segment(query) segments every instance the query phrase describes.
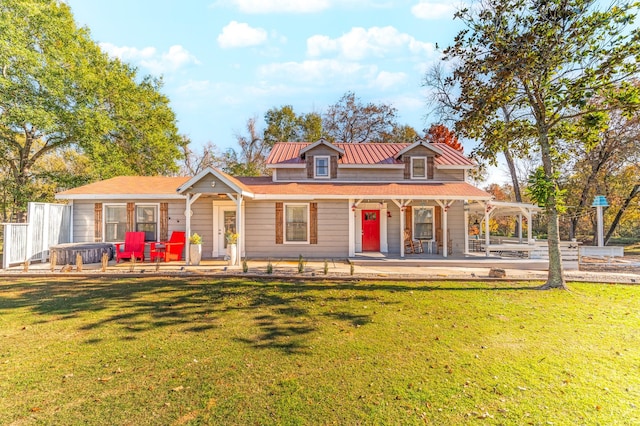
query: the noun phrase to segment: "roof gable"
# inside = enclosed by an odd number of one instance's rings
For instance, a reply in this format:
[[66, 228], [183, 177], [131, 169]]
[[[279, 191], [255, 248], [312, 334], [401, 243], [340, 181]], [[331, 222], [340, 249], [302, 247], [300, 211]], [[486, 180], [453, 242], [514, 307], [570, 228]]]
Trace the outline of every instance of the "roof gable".
[[440, 156], [444, 153], [434, 145], [423, 140], [418, 140], [412, 144], [408, 145], [404, 148], [397, 152], [394, 157], [395, 159], [399, 159], [400, 157], [416, 148], [421, 146], [433, 152], [436, 156]]
[[323, 138], [321, 138], [315, 142], [308, 145], [300, 150], [299, 154], [301, 158], [305, 158], [305, 154], [309, 151], [321, 145], [323, 145], [330, 149], [335, 151], [341, 156], [345, 154], [345, 150], [335, 145]]
[[[252, 190], [238, 179], [215, 168], [208, 167], [197, 175], [193, 177], [176, 189], [176, 192], [180, 194], [184, 194], [191, 188], [198, 186], [199, 183], [208, 177], [212, 177], [220, 181], [235, 192], [243, 195], [252, 196]], [[215, 185], [211, 183], [210, 185], [212, 190], [211, 192], [220, 192], [214, 190]]]

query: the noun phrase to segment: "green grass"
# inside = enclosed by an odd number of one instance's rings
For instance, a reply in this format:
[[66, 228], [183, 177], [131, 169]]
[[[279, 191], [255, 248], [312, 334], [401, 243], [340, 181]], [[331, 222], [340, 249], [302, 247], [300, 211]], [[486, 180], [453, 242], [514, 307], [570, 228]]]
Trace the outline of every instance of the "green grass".
[[320, 282], [296, 283], [166, 279], [125, 280], [71, 279], [52, 282], [25, 280], [0, 284], [0, 424], [378, 424], [639, 424], [640, 416], [640, 287], [597, 284], [572, 284], [571, 291], [535, 291], [532, 283], [342, 283]]

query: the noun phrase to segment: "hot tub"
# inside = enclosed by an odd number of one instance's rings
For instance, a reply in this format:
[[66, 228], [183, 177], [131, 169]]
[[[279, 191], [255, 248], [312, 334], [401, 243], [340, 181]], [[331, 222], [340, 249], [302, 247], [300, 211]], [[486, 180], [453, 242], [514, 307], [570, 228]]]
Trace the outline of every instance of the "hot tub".
[[115, 249], [114, 245], [110, 243], [101, 243], [68, 243], [56, 245], [50, 247], [50, 255], [56, 254], [56, 265], [63, 265], [67, 264], [74, 265], [76, 261], [76, 255], [79, 253], [82, 257], [83, 264], [96, 263], [100, 263], [102, 260], [102, 254], [107, 253], [110, 261], [114, 257]]

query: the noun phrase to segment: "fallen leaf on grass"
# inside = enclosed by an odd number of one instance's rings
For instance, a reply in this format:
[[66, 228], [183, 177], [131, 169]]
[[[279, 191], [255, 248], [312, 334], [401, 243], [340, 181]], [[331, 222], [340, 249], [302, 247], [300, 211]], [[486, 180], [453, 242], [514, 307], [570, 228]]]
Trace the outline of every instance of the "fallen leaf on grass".
[[177, 392], [183, 390], [184, 388], [185, 387], [181, 385], [172, 389], [173, 392]]
[[111, 380], [112, 380], [113, 377], [109, 376], [109, 377], [98, 378], [97, 380], [100, 382], [107, 382]]
[[30, 410], [30, 412], [40, 412], [41, 410], [41, 408], [39, 407], [32, 407]]

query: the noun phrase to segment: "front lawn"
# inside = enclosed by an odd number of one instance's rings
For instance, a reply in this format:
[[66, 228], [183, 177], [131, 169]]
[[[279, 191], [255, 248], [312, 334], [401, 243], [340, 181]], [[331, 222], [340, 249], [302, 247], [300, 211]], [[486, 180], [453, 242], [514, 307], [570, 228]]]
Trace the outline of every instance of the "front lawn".
[[530, 289], [539, 283], [480, 283], [426, 282], [404, 283], [258, 282], [238, 280], [184, 279], [105, 280], [72, 278], [58, 281], [25, 280], [0, 284], [0, 424], [475, 424], [640, 424], [640, 287], [596, 284], [573, 284], [570, 291], [539, 291]]

